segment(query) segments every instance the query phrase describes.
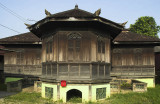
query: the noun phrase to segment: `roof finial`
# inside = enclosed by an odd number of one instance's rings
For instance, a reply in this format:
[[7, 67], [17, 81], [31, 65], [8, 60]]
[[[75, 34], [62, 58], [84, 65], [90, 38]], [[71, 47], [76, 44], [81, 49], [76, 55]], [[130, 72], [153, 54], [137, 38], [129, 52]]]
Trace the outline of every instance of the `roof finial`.
[[125, 26], [126, 25], [128, 21], [125, 22], [120, 24], [123, 26]]
[[27, 27], [27, 28], [31, 26], [31, 25], [24, 23]]
[[76, 3], [75, 8], [76, 9], [78, 9], [78, 5]]
[[94, 14], [97, 16], [99, 16], [101, 12], [101, 8], [97, 10], [97, 12], [96, 10]]
[[48, 17], [51, 16], [51, 13], [49, 12], [45, 9], [45, 13], [47, 17], [48, 15]]

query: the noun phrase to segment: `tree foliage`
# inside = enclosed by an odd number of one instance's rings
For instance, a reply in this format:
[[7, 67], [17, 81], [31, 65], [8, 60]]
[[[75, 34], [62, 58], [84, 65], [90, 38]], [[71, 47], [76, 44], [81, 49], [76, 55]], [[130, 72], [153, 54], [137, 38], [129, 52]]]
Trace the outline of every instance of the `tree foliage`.
[[154, 18], [153, 17], [145, 16], [143, 17], [141, 17], [136, 20], [135, 24], [131, 24], [130, 27], [130, 31], [140, 34], [149, 36], [158, 37], [158, 33], [160, 30], [160, 26], [157, 26], [157, 25]]

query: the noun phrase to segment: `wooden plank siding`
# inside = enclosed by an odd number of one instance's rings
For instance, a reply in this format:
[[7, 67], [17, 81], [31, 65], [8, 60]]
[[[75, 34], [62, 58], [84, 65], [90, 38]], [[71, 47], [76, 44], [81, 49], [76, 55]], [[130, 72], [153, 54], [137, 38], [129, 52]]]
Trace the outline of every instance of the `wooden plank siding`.
[[154, 76], [155, 74], [155, 66], [154, 49], [152, 48], [114, 48], [112, 51], [112, 66], [111, 75], [114, 76], [124, 76], [122, 75], [129, 76]]
[[[106, 38], [103, 38], [103, 40], [105, 44], [105, 53], [98, 53], [97, 39], [97, 35], [94, 34], [94, 33], [87, 31], [61, 31], [54, 34], [51, 36], [47, 37], [42, 40], [43, 41], [42, 48], [42, 62], [49, 62], [49, 61], [53, 62], [57, 61], [58, 62], [96, 62], [98, 61], [110, 63], [110, 39]], [[80, 34], [81, 38], [79, 41], [80, 45], [80, 49], [76, 49], [78, 43], [77, 43], [73, 40], [68, 40], [68, 35], [72, 33], [76, 33]], [[46, 48], [47, 48], [46, 44], [48, 41], [52, 41], [53, 42], [52, 46], [53, 50], [52, 53], [47, 54], [46, 52]], [[74, 48], [70, 50], [68, 45], [69, 45], [69, 42], [74, 43], [70, 47], [74, 47]]]
[[42, 74], [41, 61], [41, 49], [25, 48], [21, 48], [17, 50], [22, 50], [18, 52], [14, 52], [6, 53], [4, 56], [4, 73], [7, 74], [11, 74], [28, 75], [33, 75], [38, 76]]
[[42, 78], [50, 79], [65, 80], [63, 79], [68, 80], [77, 80], [94, 79], [92, 80], [97, 79], [109, 79], [110, 77], [110, 64], [106, 63], [76, 63], [59, 63], [50, 62], [46, 63], [43, 63], [43, 67]]
[[[102, 37], [90, 31], [60, 31], [56, 33], [44, 38], [42, 44], [43, 42], [42, 55], [42, 67], [42, 73], [43, 73], [41, 77], [45, 79], [55, 79], [59, 80], [66, 79], [64, 80], [81, 79], [109, 79], [110, 77], [110, 66], [111, 68], [110, 61], [110, 39], [106, 37]], [[47, 46], [49, 41], [52, 41], [52, 52], [48, 52], [48, 47], [50, 46]], [[98, 45], [99, 37], [101, 38], [100, 43], [101, 41], [100, 48], [100, 53], [98, 50]], [[49, 56], [48, 56], [49, 54], [52, 58], [51, 60]]]

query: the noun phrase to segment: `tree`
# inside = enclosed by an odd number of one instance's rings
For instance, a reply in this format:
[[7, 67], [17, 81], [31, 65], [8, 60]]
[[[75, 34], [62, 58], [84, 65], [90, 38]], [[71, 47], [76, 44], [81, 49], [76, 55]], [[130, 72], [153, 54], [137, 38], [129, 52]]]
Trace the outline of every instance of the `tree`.
[[136, 20], [135, 24], [131, 24], [130, 27], [130, 31], [140, 34], [149, 36], [158, 37], [158, 33], [160, 30], [160, 26], [157, 26], [157, 25], [154, 18], [153, 17], [146, 16], [138, 18], [138, 20]]

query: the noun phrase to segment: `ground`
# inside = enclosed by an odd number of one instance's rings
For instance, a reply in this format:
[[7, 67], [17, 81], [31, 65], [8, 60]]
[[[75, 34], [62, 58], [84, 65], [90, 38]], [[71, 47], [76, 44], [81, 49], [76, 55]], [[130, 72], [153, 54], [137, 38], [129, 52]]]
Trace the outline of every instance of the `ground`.
[[[148, 88], [148, 91], [144, 93], [131, 92], [129, 93], [124, 94], [120, 93], [121, 94], [115, 94], [110, 97], [110, 98], [96, 102], [97, 103], [90, 102], [84, 103], [87, 104], [160, 104], [160, 85], [156, 85], [156, 87], [154, 88]], [[40, 93], [30, 92], [32, 93], [26, 92], [20, 92], [18, 94], [6, 97], [0, 99], [0, 104], [62, 104], [62, 101], [54, 102], [53, 103], [51, 99], [46, 99], [42, 98]], [[70, 102], [68, 102], [68, 104], [72, 104], [73, 102], [77, 104], [78, 102], [76, 102], [76, 98], [72, 103]], [[78, 101], [79, 101], [79, 99], [77, 100]], [[0, 94], [2, 94], [1, 92]]]

